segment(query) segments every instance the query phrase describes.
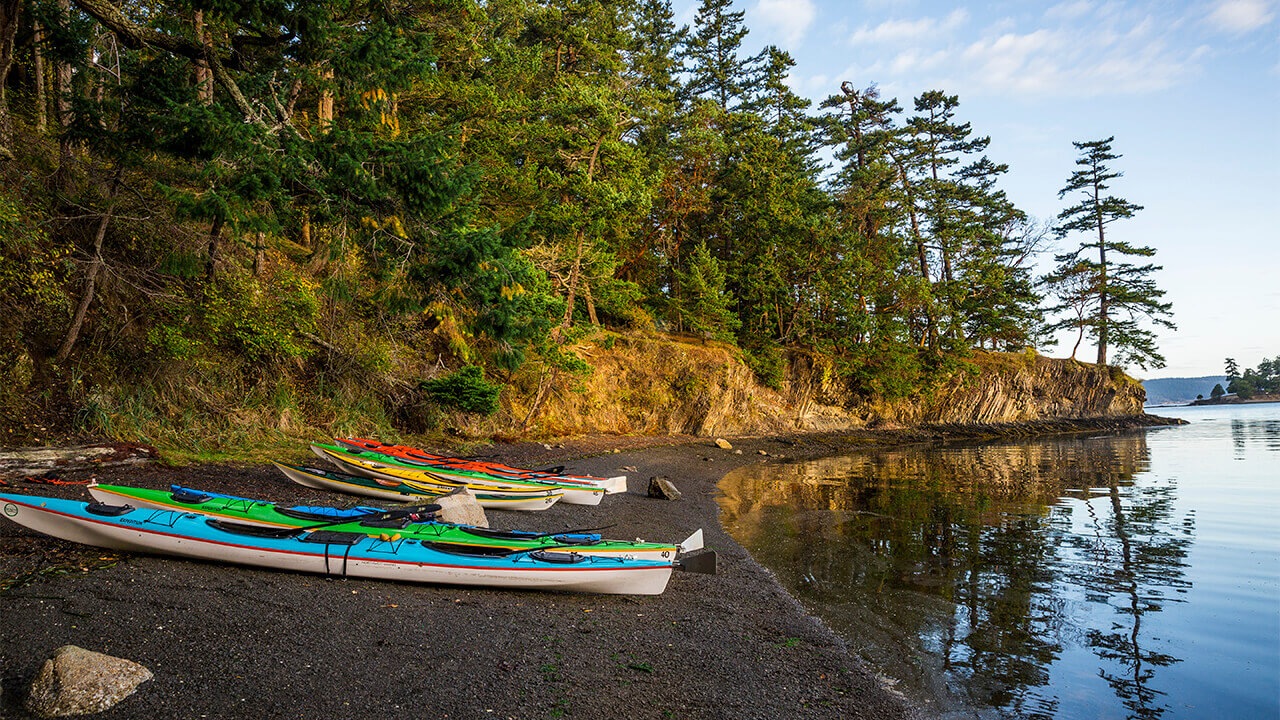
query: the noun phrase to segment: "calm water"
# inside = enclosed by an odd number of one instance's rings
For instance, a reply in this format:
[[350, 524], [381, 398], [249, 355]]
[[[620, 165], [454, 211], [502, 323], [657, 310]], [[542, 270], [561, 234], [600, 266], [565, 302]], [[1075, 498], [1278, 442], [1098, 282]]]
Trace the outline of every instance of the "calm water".
[[1188, 419], [1190, 425], [1119, 434], [990, 445], [900, 448], [783, 466], [748, 466], [722, 481], [722, 520], [738, 540], [904, 693], [940, 716], [1059, 718], [1280, 718], [1280, 404], [1229, 408], [1160, 408], [1159, 414]]

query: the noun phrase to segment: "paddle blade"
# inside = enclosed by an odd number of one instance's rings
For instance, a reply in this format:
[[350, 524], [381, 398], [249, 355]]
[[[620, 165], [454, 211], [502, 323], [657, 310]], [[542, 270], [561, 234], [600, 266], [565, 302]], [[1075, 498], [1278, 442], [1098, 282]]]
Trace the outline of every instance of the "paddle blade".
[[675, 563], [675, 567], [681, 571], [695, 573], [713, 575], [717, 574], [717, 555], [714, 551], [708, 550], [692, 556], [683, 557]]
[[703, 548], [703, 530], [700, 528], [678, 545], [680, 552], [685, 553], [690, 553]]

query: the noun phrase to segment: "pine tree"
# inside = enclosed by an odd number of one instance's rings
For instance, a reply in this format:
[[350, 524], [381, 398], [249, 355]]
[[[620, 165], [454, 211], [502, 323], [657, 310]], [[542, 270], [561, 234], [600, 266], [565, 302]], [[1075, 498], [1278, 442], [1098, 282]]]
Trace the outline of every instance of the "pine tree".
[[1156, 251], [1150, 247], [1135, 245], [1108, 237], [1107, 231], [1113, 223], [1132, 217], [1141, 207], [1126, 200], [1107, 194], [1112, 181], [1123, 175], [1110, 167], [1110, 162], [1123, 156], [1112, 153], [1113, 136], [1103, 140], [1072, 143], [1082, 153], [1075, 163], [1080, 168], [1073, 172], [1058, 197], [1075, 196], [1078, 202], [1060, 212], [1055, 230], [1060, 239], [1073, 232], [1087, 233], [1088, 237], [1076, 250], [1054, 256], [1058, 266], [1053, 276], [1063, 281], [1071, 277], [1076, 288], [1084, 288], [1076, 299], [1087, 303], [1087, 312], [1075, 317], [1067, 317], [1049, 325], [1049, 330], [1076, 329], [1087, 334], [1097, 342], [1097, 364], [1107, 365], [1109, 350], [1115, 348], [1119, 362], [1131, 361], [1141, 367], [1163, 367], [1164, 361], [1155, 344], [1155, 333], [1141, 326], [1138, 319], [1145, 317], [1154, 324], [1168, 328], [1177, 327], [1168, 319], [1172, 305], [1159, 299], [1165, 294], [1150, 277], [1161, 267], [1152, 264], [1136, 265], [1124, 260], [1131, 257], [1152, 257]]
[[749, 32], [744, 23], [745, 11], [732, 11], [733, 0], [701, 0], [694, 22], [694, 32], [687, 44], [682, 57], [691, 76], [685, 89], [690, 97], [702, 97], [712, 100], [723, 111], [733, 110], [746, 99], [753, 70], [759, 58], [740, 58], [741, 43]]
[[731, 308], [733, 301], [732, 295], [725, 289], [725, 273], [703, 243], [693, 250], [686, 269], [680, 272], [681, 280], [680, 315], [686, 329], [707, 339], [712, 339], [724, 342], [732, 342], [739, 323]]

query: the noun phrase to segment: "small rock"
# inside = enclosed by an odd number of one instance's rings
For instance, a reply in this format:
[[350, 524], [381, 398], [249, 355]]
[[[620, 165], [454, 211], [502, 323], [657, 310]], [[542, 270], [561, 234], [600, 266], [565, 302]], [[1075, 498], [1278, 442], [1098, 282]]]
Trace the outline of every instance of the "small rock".
[[728, 450], [733, 449], [732, 443], [723, 438], [716, 438], [714, 442], [716, 446], [722, 449]]
[[734, 454], [738, 455], [742, 455], [743, 453], [744, 452], [740, 449], [738, 449], [734, 451]]
[[52, 657], [45, 662], [33, 681], [25, 705], [29, 711], [42, 718], [48, 718], [97, 713], [108, 709], [135, 692], [139, 685], [153, 677], [151, 670], [135, 662], [83, 649], [73, 645], [66, 645], [57, 649]]
[[650, 478], [647, 492], [647, 496], [651, 498], [673, 500], [679, 500], [681, 496], [680, 492], [670, 480], [664, 476], [655, 476]]
[[768, 452], [762, 449], [761, 449], [757, 451], [760, 455], [764, 456], [768, 456], [769, 454]]
[[473, 494], [465, 488], [459, 488], [448, 494], [438, 497], [431, 501], [441, 506], [441, 510], [436, 512], [435, 516], [438, 521], [463, 525], [471, 525], [481, 527], [488, 527], [487, 518], [484, 511]]

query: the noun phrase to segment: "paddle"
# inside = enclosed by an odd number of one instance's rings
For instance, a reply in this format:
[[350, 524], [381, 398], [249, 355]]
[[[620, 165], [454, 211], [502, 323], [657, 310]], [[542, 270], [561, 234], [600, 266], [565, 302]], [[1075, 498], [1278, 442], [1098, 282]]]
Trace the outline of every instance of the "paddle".
[[388, 520], [404, 518], [419, 514], [427, 514], [436, 512], [442, 509], [440, 505], [432, 503], [424, 505], [399, 508], [349, 517], [308, 526], [304, 526], [295, 529], [307, 531], [326, 528], [354, 522], [363, 522], [371, 520]]
[[673, 564], [676, 569], [687, 572], [713, 575], [717, 574], [717, 555], [715, 551], [707, 550], [688, 556], [682, 556]]
[[[212, 527], [228, 532], [243, 535], [271, 538], [290, 538], [340, 525], [367, 521], [371, 519], [386, 520], [410, 517], [420, 512], [424, 513], [433, 512], [440, 509], [440, 505], [430, 504], [385, 511], [344, 518], [306, 526], [281, 528], [228, 521], [216, 518], [206, 518], [205, 522]], [[359, 531], [351, 533], [330, 533], [346, 535], [360, 535]]]
[[467, 527], [466, 531], [473, 534], [495, 539], [506, 539], [519, 540], [538, 539], [555, 536], [584, 534], [609, 529], [615, 525], [611, 525], [589, 528], [539, 533], [496, 530], [487, 528]]

